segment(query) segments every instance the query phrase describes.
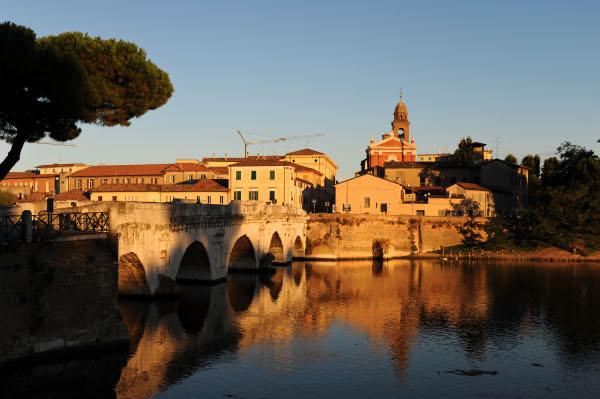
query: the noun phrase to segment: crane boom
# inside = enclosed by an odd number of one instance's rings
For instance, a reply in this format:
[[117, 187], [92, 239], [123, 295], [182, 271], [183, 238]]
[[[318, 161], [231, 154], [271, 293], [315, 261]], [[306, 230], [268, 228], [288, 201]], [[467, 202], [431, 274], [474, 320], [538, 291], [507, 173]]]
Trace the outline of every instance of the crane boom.
[[284, 137], [278, 137], [270, 139], [247, 141], [239, 129], [237, 132], [241, 138], [244, 145], [244, 157], [248, 157], [249, 153], [248, 150], [248, 146], [254, 144], [275, 143], [289, 141], [304, 138], [325, 136], [325, 134], [314, 134], [300, 135]]

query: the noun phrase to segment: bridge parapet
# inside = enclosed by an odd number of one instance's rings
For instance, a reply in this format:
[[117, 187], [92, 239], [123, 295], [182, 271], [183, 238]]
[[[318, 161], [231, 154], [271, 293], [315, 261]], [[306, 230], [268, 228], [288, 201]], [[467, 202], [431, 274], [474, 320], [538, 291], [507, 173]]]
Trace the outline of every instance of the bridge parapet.
[[[119, 268], [127, 269], [124, 283], [129, 294], [155, 294], [173, 288], [173, 280], [207, 280], [212, 281], [224, 278], [231, 269], [257, 270], [270, 262], [288, 263], [293, 257], [304, 257], [307, 214], [303, 211], [292, 207], [255, 202], [234, 201], [227, 205], [173, 203], [106, 202], [97, 203], [80, 208], [81, 211], [108, 211], [111, 231], [118, 237]], [[160, 288], [164, 285], [171, 288]]]

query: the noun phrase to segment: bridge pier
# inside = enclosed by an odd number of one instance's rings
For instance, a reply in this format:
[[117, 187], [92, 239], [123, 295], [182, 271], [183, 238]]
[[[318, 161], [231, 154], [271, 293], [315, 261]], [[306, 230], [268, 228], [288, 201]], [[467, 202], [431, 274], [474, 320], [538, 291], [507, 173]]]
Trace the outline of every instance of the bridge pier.
[[273, 264], [283, 264], [291, 262], [293, 257], [304, 257], [307, 215], [304, 211], [280, 205], [270, 205], [253, 201], [249, 202], [234, 201], [228, 205], [216, 205], [165, 203], [106, 202], [86, 206], [110, 212], [111, 232], [118, 236], [119, 276], [119, 291], [121, 295], [153, 296], [178, 295], [179, 288], [176, 282], [211, 282], [225, 279], [229, 271], [259, 271]]

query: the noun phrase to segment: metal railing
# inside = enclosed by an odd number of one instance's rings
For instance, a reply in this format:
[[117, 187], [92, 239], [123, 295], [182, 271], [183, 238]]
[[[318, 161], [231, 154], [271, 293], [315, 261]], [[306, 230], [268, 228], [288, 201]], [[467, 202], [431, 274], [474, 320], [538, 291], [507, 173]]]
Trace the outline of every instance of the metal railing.
[[4, 242], [18, 240], [22, 239], [24, 235], [22, 216], [20, 215], [4, 215], [0, 217], [0, 242]]
[[[62, 236], [66, 236], [90, 233], [104, 233], [109, 231], [109, 213], [105, 212], [89, 212], [79, 213], [75, 212], [55, 213], [50, 213], [42, 212], [36, 215], [31, 215], [27, 218], [24, 211], [24, 215], [12, 215], [0, 216], [0, 242], [23, 240], [31, 239], [36, 241], [50, 239]], [[29, 237], [26, 235], [29, 230]]]

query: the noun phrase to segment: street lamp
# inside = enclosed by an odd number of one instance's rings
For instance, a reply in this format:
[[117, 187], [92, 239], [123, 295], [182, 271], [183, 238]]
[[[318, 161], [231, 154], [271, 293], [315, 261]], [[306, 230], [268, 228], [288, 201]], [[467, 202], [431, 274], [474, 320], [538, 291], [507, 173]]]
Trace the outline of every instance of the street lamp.
[[316, 213], [315, 209], [317, 200], [316, 199], [312, 199], [313, 209], [313, 213]]

